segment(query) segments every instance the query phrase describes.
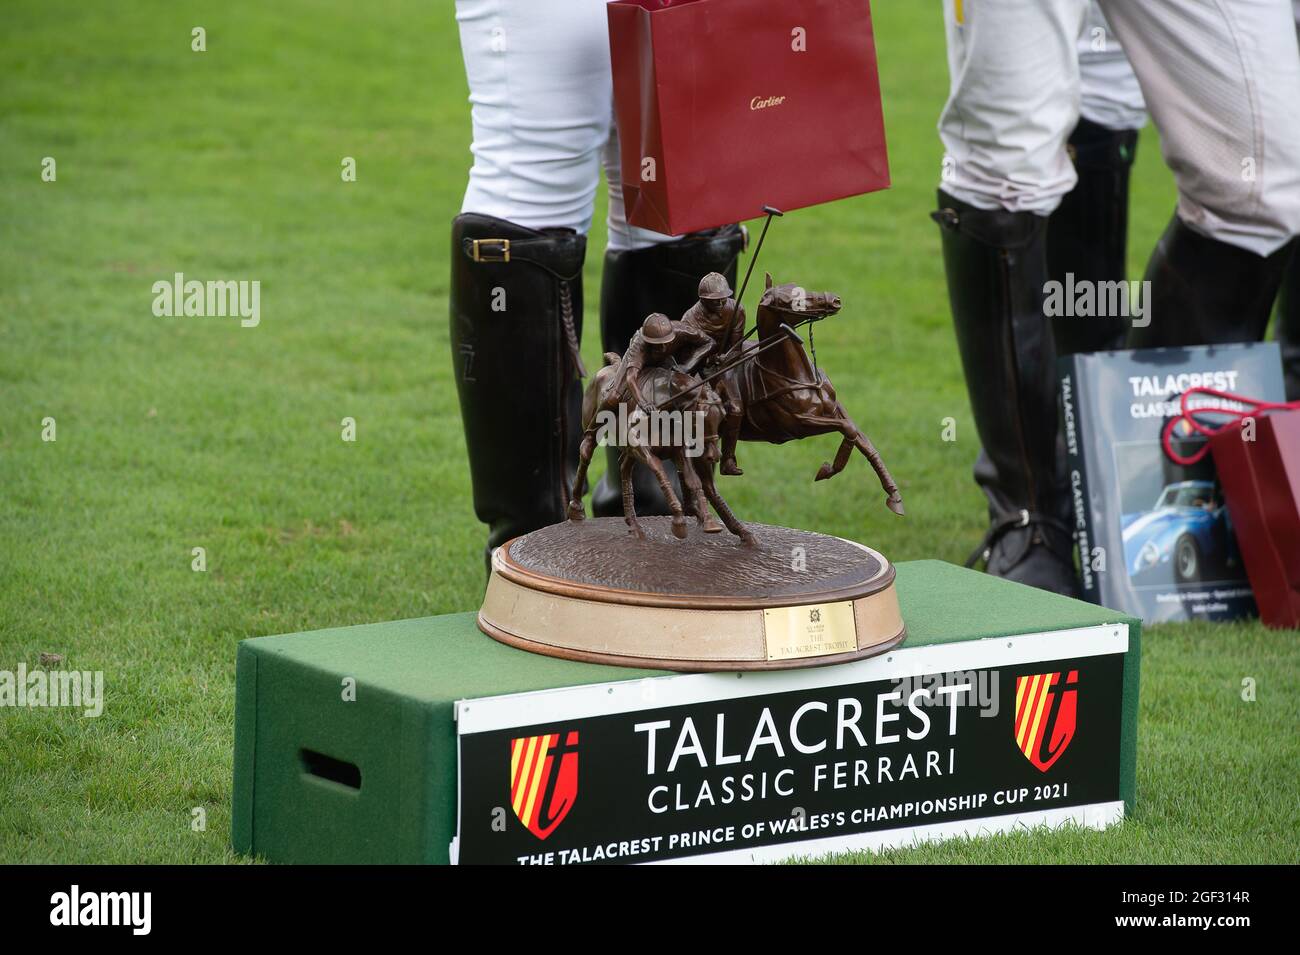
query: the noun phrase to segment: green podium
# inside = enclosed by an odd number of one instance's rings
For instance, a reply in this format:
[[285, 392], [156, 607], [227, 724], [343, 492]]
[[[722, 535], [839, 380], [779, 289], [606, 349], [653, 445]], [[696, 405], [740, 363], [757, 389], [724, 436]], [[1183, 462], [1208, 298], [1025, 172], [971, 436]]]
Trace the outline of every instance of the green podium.
[[764, 861], [1042, 825], [1108, 826], [1122, 819], [1134, 802], [1140, 620], [936, 561], [898, 564], [896, 585], [908, 637], [879, 657], [820, 668], [740, 674], [676, 674], [573, 662], [518, 650], [484, 636], [469, 613], [245, 640], [238, 649], [232, 840], [235, 849], [276, 862], [573, 864], [613, 862]]

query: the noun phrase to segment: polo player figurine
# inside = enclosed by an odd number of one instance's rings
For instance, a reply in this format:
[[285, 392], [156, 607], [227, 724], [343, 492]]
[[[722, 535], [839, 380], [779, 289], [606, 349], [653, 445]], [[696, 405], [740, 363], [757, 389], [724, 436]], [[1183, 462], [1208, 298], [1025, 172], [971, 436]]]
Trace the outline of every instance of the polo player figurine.
[[[698, 289], [699, 302], [682, 315], [682, 323], [708, 336], [713, 347], [695, 355], [685, 368], [688, 372], [709, 375], [735, 356], [732, 352], [744, 341], [745, 313], [736, 300], [726, 278], [720, 273], [710, 272], [701, 279]], [[713, 379], [713, 386], [722, 400], [725, 414], [722, 433], [721, 473], [725, 475], [740, 475], [744, 473], [736, 461], [736, 447], [739, 436], [743, 411], [733, 372], [727, 371]]]
[[648, 367], [670, 367], [675, 355], [688, 348], [696, 352], [709, 347], [710, 341], [707, 335], [684, 323], [673, 322], [663, 313], [655, 313], [648, 316], [630, 341], [624, 355], [606, 354], [607, 361], [611, 360], [615, 371], [601, 390], [598, 408], [602, 410], [616, 410], [623, 390], [628, 389], [636, 406], [647, 412], [651, 411], [651, 406], [642, 395], [639, 384], [640, 375]]
[[[711, 471], [717, 462], [718, 431], [723, 415], [721, 399], [710, 386], [680, 368], [674, 356], [683, 350], [711, 350], [713, 344], [707, 336], [658, 312], [647, 317], [622, 357], [607, 352], [605, 365], [595, 376], [585, 392], [582, 409], [583, 436], [568, 514], [571, 521], [581, 521], [585, 517], [580, 495], [595, 448], [602, 415], [611, 415], [630, 404], [636, 409], [617, 418], [630, 424], [627, 434], [621, 435], [620, 470], [625, 521], [635, 536], [645, 536], [636, 518], [631, 472], [637, 461], [646, 465], [658, 481], [672, 512], [672, 533], [679, 539], [687, 537], [686, 511], [662, 465], [662, 458], [675, 462], [693, 513], [705, 533], [719, 533], [723, 528], [707, 510], [710, 502], [728, 529], [748, 543], [753, 539], [716, 491]], [[703, 432], [689, 449], [686, 442], [687, 423], [697, 423]], [[677, 416], [663, 415], [678, 427], [665, 426], [654, 417], [668, 411]]]

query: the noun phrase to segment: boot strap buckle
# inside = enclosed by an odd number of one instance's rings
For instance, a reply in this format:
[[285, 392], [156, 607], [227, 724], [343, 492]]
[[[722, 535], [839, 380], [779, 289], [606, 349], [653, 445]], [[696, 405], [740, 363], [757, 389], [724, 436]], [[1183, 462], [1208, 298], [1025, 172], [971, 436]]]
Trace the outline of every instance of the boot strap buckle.
[[948, 207], [932, 212], [930, 217], [943, 228], [950, 231], [955, 231], [959, 228], [960, 222], [960, 216], [956, 210]]
[[[511, 243], [509, 239], [499, 238], [471, 239], [471, 258], [476, 262], [510, 262], [510, 249]], [[490, 245], [496, 248], [486, 248]]]

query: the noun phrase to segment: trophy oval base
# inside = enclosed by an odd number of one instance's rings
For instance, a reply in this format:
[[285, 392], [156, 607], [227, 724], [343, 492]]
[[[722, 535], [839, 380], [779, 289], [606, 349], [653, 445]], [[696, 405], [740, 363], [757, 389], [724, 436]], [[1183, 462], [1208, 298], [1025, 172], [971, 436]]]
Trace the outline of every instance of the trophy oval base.
[[890, 561], [869, 547], [839, 538], [772, 525], [748, 524], [756, 542], [749, 546], [730, 534], [705, 534], [693, 524], [685, 541], [673, 537], [670, 517], [638, 518], [646, 536], [634, 538], [622, 518], [599, 518], [554, 525], [509, 541], [493, 554], [491, 575], [477, 624], [484, 633], [506, 644], [540, 654], [593, 663], [684, 671], [763, 670], [821, 666], [861, 659], [893, 648], [905, 637]]

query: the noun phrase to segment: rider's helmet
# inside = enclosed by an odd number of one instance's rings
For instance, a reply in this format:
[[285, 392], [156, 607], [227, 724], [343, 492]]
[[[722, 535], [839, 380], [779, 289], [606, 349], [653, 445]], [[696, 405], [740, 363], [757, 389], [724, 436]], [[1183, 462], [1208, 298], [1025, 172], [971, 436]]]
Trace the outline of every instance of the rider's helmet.
[[725, 300], [730, 298], [733, 293], [726, 278], [721, 273], [711, 272], [702, 278], [698, 287], [698, 297], [702, 300]]
[[650, 344], [666, 344], [674, 340], [675, 334], [671, 321], [666, 314], [659, 313], [653, 313], [644, 320], [641, 330], [643, 339]]

